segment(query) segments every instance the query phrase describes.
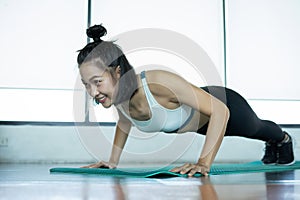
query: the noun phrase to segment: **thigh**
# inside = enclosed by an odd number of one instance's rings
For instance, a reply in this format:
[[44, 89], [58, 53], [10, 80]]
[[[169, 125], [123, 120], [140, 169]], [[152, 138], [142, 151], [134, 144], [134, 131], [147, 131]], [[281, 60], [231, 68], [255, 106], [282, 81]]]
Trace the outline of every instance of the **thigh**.
[[[256, 134], [260, 127], [261, 121], [257, 116], [246, 100], [239, 94], [231, 89], [219, 86], [210, 86], [206, 87], [202, 87], [202, 89], [209, 93], [213, 96], [217, 98], [225, 104], [226, 104], [230, 112], [230, 117], [227, 126], [225, 136], [241, 136], [250, 137]], [[207, 124], [201, 128], [196, 132], [203, 134], [205, 134], [207, 130], [208, 124]]]

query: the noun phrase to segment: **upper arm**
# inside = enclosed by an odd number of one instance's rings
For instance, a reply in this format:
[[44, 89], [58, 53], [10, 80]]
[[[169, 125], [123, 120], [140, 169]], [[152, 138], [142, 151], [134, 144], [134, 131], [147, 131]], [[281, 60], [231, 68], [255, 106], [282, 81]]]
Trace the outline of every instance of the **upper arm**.
[[131, 129], [132, 125], [131, 121], [127, 119], [119, 109], [117, 109], [119, 117], [117, 124], [117, 129], [118, 127], [121, 131], [122, 129], [122, 132], [127, 133], [129, 133], [130, 129]]
[[175, 94], [177, 99], [179, 103], [188, 105], [192, 107], [205, 115], [210, 116], [214, 112], [218, 112], [223, 110], [228, 111], [227, 107], [225, 104], [202, 89], [193, 85], [181, 77], [173, 73], [165, 71], [156, 71], [159, 75], [155, 76], [155, 80], [160, 84], [169, 89]]

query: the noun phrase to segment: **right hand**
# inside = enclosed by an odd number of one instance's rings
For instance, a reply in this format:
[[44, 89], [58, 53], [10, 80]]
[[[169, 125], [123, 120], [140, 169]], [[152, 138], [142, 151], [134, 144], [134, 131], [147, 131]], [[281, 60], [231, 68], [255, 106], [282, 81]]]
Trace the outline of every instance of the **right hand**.
[[101, 161], [99, 162], [85, 166], [80, 167], [83, 168], [107, 168], [112, 169], [116, 168], [116, 164], [110, 163], [103, 161]]

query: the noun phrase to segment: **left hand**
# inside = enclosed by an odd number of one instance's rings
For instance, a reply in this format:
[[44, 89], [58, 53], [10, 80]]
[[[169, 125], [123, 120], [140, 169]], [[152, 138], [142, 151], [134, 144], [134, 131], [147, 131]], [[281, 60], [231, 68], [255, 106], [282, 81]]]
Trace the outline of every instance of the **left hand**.
[[195, 164], [187, 163], [179, 167], [176, 167], [170, 170], [172, 172], [174, 172], [182, 174], [188, 174], [189, 177], [195, 176], [193, 175], [198, 172], [205, 176], [208, 176], [209, 169], [210, 168], [204, 165], [199, 163]]

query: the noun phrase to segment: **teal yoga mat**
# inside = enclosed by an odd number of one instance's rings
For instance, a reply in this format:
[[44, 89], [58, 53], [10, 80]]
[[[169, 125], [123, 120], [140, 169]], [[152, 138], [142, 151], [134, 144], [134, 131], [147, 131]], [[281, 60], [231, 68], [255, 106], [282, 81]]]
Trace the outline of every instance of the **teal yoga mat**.
[[[182, 175], [178, 173], [174, 173], [169, 171], [172, 167], [168, 166], [170, 167], [165, 167], [160, 169], [142, 168], [119, 168], [115, 169], [97, 168], [51, 168], [50, 171], [52, 173], [58, 173], [95, 174], [103, 176], [124, 177], [138, 177], [151, 178], [174, 177], [187, 177], [187, 175]], [[291, 170], [300, 169], [300, 161], [294, 162], [296, 163], [290, 166], [274, 165], [264, 165], [259, 160], [254, 162], [238, 164], [216, 164], [212, 165], [209, 175], [235, 174], [247, 173], [268, 172], [288, 171]], [[202, 174], [196, 174], [195, 177], [200, 177]]]

